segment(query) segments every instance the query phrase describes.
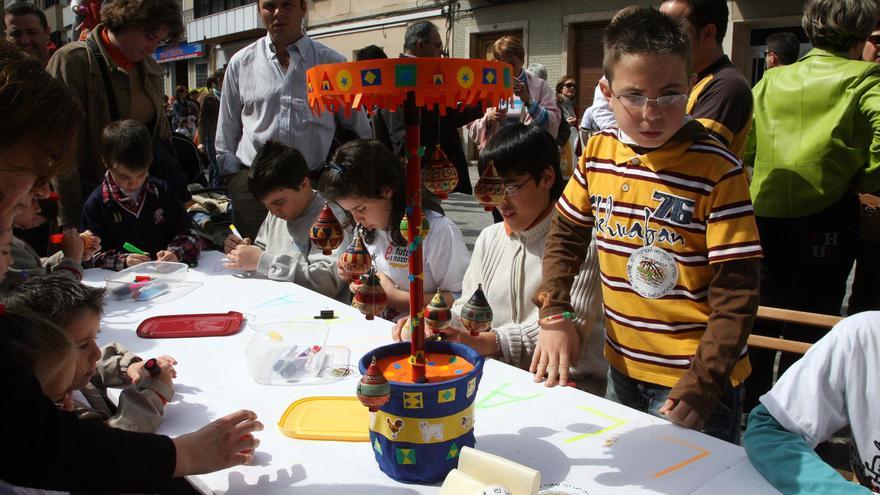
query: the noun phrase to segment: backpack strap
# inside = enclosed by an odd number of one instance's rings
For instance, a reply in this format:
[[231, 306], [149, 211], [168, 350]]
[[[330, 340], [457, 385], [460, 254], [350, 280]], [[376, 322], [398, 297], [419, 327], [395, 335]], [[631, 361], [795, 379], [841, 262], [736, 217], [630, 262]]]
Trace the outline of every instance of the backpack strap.
[[110, 115], [112, 121], [117, 121], [121, 118], [115, 94], [112, 85], [108, 66], [104, 57], [94, 39], [90, 37], [86, 40], [87, 49], [94, 57], [100, 69], [105, 89]]

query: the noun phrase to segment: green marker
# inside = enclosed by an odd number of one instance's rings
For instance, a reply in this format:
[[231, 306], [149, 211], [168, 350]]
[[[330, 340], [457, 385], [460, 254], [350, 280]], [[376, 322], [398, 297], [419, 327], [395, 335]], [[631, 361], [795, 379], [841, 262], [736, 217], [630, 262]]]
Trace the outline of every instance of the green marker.
[[126, 241], [123, 245], [123, 249], [129, 252], [130, 253], [148, 256], [148, 253], [127, 242]]

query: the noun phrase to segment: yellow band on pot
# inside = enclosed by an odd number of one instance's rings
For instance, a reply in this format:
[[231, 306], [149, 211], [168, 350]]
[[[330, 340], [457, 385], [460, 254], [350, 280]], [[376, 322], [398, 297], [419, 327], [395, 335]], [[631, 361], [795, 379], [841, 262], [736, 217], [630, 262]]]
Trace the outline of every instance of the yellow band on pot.
[[416, 444], [429, 444], [445, 442], [462, 436], [473, 428], [474, 420], [474, 407], [472, 403], [468, 408], [456, 414], [444, 417], [434, 418], [417, 418], [396, 416], [388, 414], [380, 410], [375, 413], [375, 417], [371, 424], [371, 430], [386, 437], [390, 440]]

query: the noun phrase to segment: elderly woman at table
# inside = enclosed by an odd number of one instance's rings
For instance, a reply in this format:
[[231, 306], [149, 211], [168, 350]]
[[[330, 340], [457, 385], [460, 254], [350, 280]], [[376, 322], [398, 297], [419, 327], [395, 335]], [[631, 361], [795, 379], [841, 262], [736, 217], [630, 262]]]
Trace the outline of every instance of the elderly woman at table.
[[[242, 410], [215, 421], [198, 431], [173, 439], [158, 435], [127, 432], [110, 428], [103, 424], [84, 421], [58, 409], [52, 401], [44, 396], [39, 384], [25, 362], [12, 351], [5, 338], [0, 335], [0, 389], [14, 399], [14, 406], [0, 407], [0, 435], [8, 452], [0, 466], [0, 479], [12, 484], [37, 488], [88, 491], [154, 492], [160, 490], [174, 477], [210, 472], [250, 461], [259, 442], [250, 433], [263, 429], [253, 412]], [[64, 85], [48, 76], [39, 63], [5, 42], [0, 42], [0, 229], [10, 229], [13, 217], [36, 194], [44, 194], [46, 182], [70, 161], [80, 123], [80, 109], [75, 98]], [[5, 274], [6, 264], [0, 262], [0, 278]]]
[[[755, 163], [750, 191], [763, 250], [760, 305], [835, 315], [839, 313], [855, 255], [859, 207], [858, 193], [873, 193], [880, 189], [880, 65], [860, 60], [863, 48], [880, 15], [880, 7], [874, 0], [811, 0], [806, 3], [802, 25], [814, 48], [796, 63], [767, 71], [754, 89], [754, 125], [752, 131], [756, 151], [743, 157], [746, 164]], [[774, 353], [751, 350], [750, 356], [753, 372], [746, 386], [745, 410], [772, 384]], [[764, 327], [764, 331], [801, 341], [816, 342], [826, 331], [815, 327], [788, 325], [784, 328]], [[793, 357], [783, 354], [779, 373], [790, 367]]]

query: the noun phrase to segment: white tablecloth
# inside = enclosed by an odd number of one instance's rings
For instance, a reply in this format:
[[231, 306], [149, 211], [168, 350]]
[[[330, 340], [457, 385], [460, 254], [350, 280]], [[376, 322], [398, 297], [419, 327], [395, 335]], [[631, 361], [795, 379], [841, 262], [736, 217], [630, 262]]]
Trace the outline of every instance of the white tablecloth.
[[[145, 358], [169, 353], [179, 361], [174, 399], [168, 404], [159, 433], [175, 436], [198, 429], [210, 421], [241, 408], [254, 409], [267, 428], [257, 435], [262, 442], [253, 464], [189, 478], [200, 491], [221, 493], [367, 494], [397, 495], [438, 492], [437, 486], [403, 485], [388, 478], [378, 469], [370, 444], [300, 440], [283, 436], [276, 424], [288, 405], [301, 398], [313, 396], [353, 396], [358, 375], [330, 384], [303, 386], [270, 386], [257, 384], [247, 372], [244, 350], [257, 325], [272, 321], [310, 321], [322, 309], [334, 309], [339, 317], [331, 322], [327, 345], [350, 348], [352, 366], [368, 350], [390, 342], [390, 323], [383, 320], [367, 321], [354, 309], [296, 285], [243, 276], [222, 268], [223, 253], [205, 252], [198, 267], [189, 271], [187, 281], [202, 284], [185, 294], [163, 296], [151, 302], [118, 301], [109, 297], [98, 344], [117, 341]], [[488, 359], [476, 401], [476, 447], [540, 470], [544, 485], [564, 483], [570, 493], [673, 494], [709, 493], [716, 495], [727, 493], [777, 493], [751, 466], [741, 448], [571, 388], [548, 388], [533, 382], [530, 373]], [[147, 317], [170, 314], [227, 312], [233, 310], [249, 315], [249, 326], [234, 336], [175, 339], [141, 339], [135, 333], [136, 326]], [[85, 282], [99, 285], [110, 272], [89, 269]]]

